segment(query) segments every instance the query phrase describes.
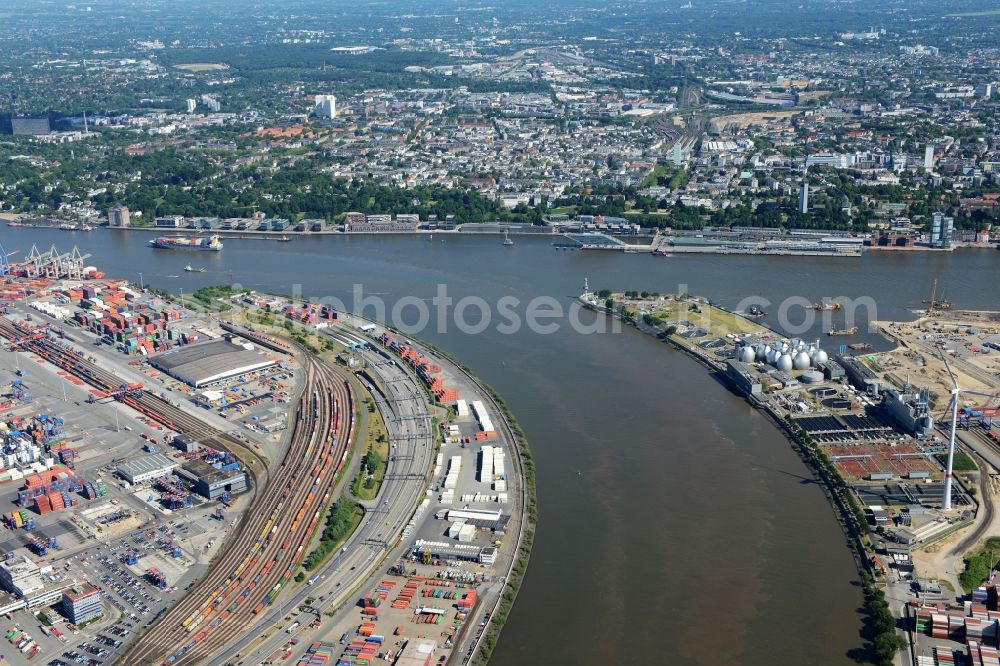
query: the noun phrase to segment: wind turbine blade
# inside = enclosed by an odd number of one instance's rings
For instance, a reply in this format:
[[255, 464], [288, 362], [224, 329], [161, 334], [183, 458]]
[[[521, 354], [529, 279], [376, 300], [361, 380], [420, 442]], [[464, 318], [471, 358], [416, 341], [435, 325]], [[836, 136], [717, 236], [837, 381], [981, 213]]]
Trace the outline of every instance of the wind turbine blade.
[[999, 394], [978, 391], [968, 390], [963, 389], [961, 392], [963, 394], [968, 394], [980, 396], [989, 398], [996, 399], [1000, 398]]
[[956, 394], [952, 394], [950, 399], [945, 409], [942, 413], [942, 421], [946, 420], [946, 417], [950, 417], [953, 411], [953, 407], [954, 403], [958, 396]]

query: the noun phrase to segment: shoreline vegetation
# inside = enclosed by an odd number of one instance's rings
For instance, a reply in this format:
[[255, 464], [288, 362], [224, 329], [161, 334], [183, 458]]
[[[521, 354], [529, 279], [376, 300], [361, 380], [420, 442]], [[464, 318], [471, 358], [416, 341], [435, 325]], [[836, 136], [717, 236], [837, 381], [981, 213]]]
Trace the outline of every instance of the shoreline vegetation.
[[[876, 662], [881, 666], [894, 666], [897, 651], [905, 648], [908, 642], [896, 632], [896, 622], [878, 585], [872, 559], [875, 554], [874, 547], [867, 535], [867, 520], [856, 498], [827, 455], [815, 443], [806, 431], [796, 424], [790, 416], [781, 417], [752, 395], [745, 395], [736, 388], [718, 363], [676, 334], [679, 328], [665, 320], [618, 307], [616, 295], [619, 299], [625, 295], [603, 291], [595, 293], [593, 301], [582, 295], [577, 299], [582, 305], [595, 312], [618, 319], [688, 355], [723, 380], [725, 386], [739, 395], [765, 415], [786, 438], [820, 484], [837, 516], [859, 575], [864, 596], [865, 628], [872, 643], [871, 649]], [[683, 295], [677, 297], [678, 303], [688, 304], [694, 314], [706, 314], [705, 319], [725, 323], [727, 328], [734, 328], [744, 335], [754, 327], [780, 335], [759, 323], [709, 304], [706, 300]]]

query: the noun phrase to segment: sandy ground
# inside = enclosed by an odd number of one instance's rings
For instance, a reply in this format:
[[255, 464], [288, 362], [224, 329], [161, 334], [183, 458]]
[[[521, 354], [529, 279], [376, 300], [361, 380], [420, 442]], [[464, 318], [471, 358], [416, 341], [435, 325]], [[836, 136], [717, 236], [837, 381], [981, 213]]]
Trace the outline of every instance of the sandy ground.
[[947, 581], [953, 590], [960, 593], [962, 589], [958, 579], [958, 574], [963, 569], [962, 558], [951, 554], [952, 545], [961, 539], [961, 536], [965, 530], [963, 530], [925, 549], [912, 551], [911, 555], [915, 569], [916, 577], [922, 580], [930, 580]]
[[[910, 377], [916, 384], [929, 387], [939, 409], [944, 408], [952, 388], [952, 383], [939, 353], [933, 347], [933, 341], [921, 339], [927, 334], [950, 328], [976, 326], [985, 334], [1000, 330], [994, 323], [963, 316], [960, 321], [951, 315], [946, 318], [923, 318], [910, 323], [887, 322], [873, 322], [874, 326], [883, 334], [900, 344], [895, 350], [874, 355], [873, 368], [881, 374], [888, 373], [900, 383]], [[1000, 388], [1000, 381], [996, 378], [1000, 370], [1000, 355], [994, 354], [981, 357], [970, 356], [967, 360], [948, 359], [962, 389], [993, 392]], [[984, 398], [968, 396], [963, 398], [963, 404], [982, 405], [989, 401]]]
[[[1000, 333], [1000, 315], [992, 312], [972, 312], [944, 311], [930, 317], [924, 316], [912, 322], [872, 322], [876, 329], [899, 344], [895, 350], [865, 357], [870, 367], [881, 376], [887, 376], [897, 384], [910, 379], [916, 385], [929, 387], [935, 404], [935, 416], [939, 417], [946, 408], [953, 385], [939, 351], [934, 346], [934, 340], [924, 338], [930, 334], [950, 333], [957, 328], [966, 331], [971, 327], [979, 328], [979, 338]], [[974, 549], [988, 536], [1000, 534], [1000, 479], [988, 475], [989, 492], [980, 494], [981, 501], [990, 501], [993, 511], [980, 510], [973, 524], [928, 547], [911, 553], [917, 577], [947, 581], [960, 593], [958, 575], [963, 569], [963, 554]], [[981, 391], [997, 394], [1000, 389], [1000, 354], [981, 355], [968, 354], [965, 360], [949, 358], [951, 369], [963, 389]], [[988, 398], [966, 394], [962, 396], [961, 406], [981, 406], [997, 402]], [[975, 532], [981, 534], [975, 543], [966, 543]], [[981, 473], [990, 471], [981, 465]], [[981, 521], [990, 521], [985, 527]]]
[[764, 125], [777, 120], [783, 120], [802, 113], [799, 111], [769, 111], [771, 112], [747, 113], [736, 114], [712, 118], [710, 122], [712, 130], [718, 132], [728, 125], [732, 124], [739, 125], [742, 129], [752, 125]]
[[948, 580], [956, 591], [962, 592], [958, 579], [958, 573], [964, 570], [963, 555], [974, 550], [987, 538], [1000, 533], [1000, 479], [992, 475], [988, 481], [991, 485], [990, 501], [993, 506], [992, 518], [975, 544], [961, 551], [957, 547], [972, 531], [977, 529], [987, 512], [981, 510], [969, 528], [963, 529], [924, 549], [913, 551], [911, 555], [917, 576], [922, 579]]

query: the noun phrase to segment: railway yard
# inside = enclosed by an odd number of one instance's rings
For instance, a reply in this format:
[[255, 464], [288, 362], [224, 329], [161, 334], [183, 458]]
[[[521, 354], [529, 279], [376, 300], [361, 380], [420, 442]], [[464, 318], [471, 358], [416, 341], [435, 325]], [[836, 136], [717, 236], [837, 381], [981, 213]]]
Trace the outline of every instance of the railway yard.
[[[287, 303], [284, 318], [298, 320], [326, 345], [321, 357], [269, 330], [218, 321], [114, 281], [32, 281], [25, 296], [2, 303], [0, 371], [3, 375], [0, 507], [3, 517], [0, 609], [9, 619], [7, 663], [97, 664], [263, 664], [314, 660], [317, 650], [356, 664], [393, 661], [410, 652], [457, 664], [470, 661], [498, 601], [521, 536], [524, 491], [511, 431], [499, 409], [473, 378], [445, 358], [378, 325], [331, 312], [316, 327]], [[353, 497], [350, 479], [361, 472], [357, 436], [377, 410], [390, 453], [374, 500]], [[332, 540], [327, 519], [342, 502], [360, 514], [358, 526]], [[278, 305], [244, 297], [243, 312], [274, 312]], [[81, 610], [89, 592], [94, 585], [100, 603]], [[102, 309], [102, 302], [124, 301], [114, 309]]]

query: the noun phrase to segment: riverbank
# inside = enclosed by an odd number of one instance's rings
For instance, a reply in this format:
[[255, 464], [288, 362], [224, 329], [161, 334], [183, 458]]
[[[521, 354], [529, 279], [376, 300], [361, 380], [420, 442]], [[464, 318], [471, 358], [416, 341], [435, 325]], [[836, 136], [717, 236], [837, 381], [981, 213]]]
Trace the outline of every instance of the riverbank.
[[[876, 587], [879, 572], [875, 565], [875, 551], [868, 534], [867, 520], [852, 490], [826, 454], [814, 441], [806, 429], [797, 424], [789, 413], [782, 414], [771, 404], [748, 392], [732, 378], [729, 365], [720, 361], [716, 354], [720, 348], [700, 346], [684, 335], [694, 327], [687, 315], [695, 314], [699, 326], [716, 325], [709, 333], [720, 338], [779, 339], [783, 337], [777, 331], [738, 314], [710, 304], [705, 299], [687, 296], [678, 297], [673, 324], [647, 312], [642, 314], [625, 306], [617, 308], [616, 295], [612, 294], [601, 304], [594, 294], [584, 293], [578, 299], [585, 307], [630, 325], [686, 354], [708, 369], [730, 390], [745, 397], [748, 403], [759, 410], [786, 438], [820, 484], [836, 515], [853, 558], [865, 593], [865, 608], [873, 625], [885, 627], [872, 637], [874, 652], [882, 664], [894, 663], [896, 650], [905, 648], [905, 642], [891, 623], [883, 593]], [[683, 321], [680, 314], [687, 307]]]
[[[344, 325], [353, 318], [352, 334], [367, 339], [372, 346], [382, 346], [382, 342], [370, 332], [361, 330], [360, 326], [367, 324], [385, 329], [402, 339], [419, 352], [423, 350], [450, 372], [462, 375], [489, 404], [489, 410], [500, 416], [503, 439], [510, 445], [517, 471], [515, 478], [519, 497], [515, 512], [516, 535], [510, 563], [500, 580], [502, 585], [494, 603], [487, 608], [476, 607], [464, 626], [448, 663], [454, 666], [471, 664], [485, 666], [489, 660], [521, 588], [530, 558], [538, 517], [535, 467], [524, 431], [500, 394], [476, 375], [473, 370], [449, 353], [428, 342], [406, 333], [394, 329], [379, 321], [347, 312], [339, 313], [338, 322]], [[306, 305], [309, 300], [274, 294], [291, 303]], [[447, 406], [435, 401], [428, 390], [427, 397], [433, 404], [442, 408]], [[467, 649], [463, 644], [471, 639], [472, 644]], [[397, 356], [400, 362], [406, 364], [406, 359]], [[478, 634], [469, 636], [478, 626]], [[481, 623], [477, 625], [476, 620], [481, 616]], [[427, 390], [421, 381], [420, 386]]]
[[[709, 665], [693, 655], [720, 630], [731, 638], [718, 654], [736, 663], [764, 663], [778, 644], [790, 663], [809, 663], [821, 644], [824, 663], [851, 666], [862, 597], [856, 573], [821, 492], [787, 473], [810, 477], [793, 451], [759, 413], [694, 365], [688, 355], [663, 353], [656, 340], [627, 327], [623, 333], [581, 335], [566, 324], [554, 335], [499, 333], [495, 324], [476, 336], [461, 333], [450, 321], [446, 331], [430, 325], [418, 335], [460, 358], [503, 395], [530, 437], [543, 525], [536, 534], [526, 581], [489, 664], [562, 663], [596, 666], [612, 659], [625, 640], [638, 661], [682, 660]], [[830, 296], [869, 294], [878, 301], [880, 319], [902, 319], [930, 293], [928, 256], [923, 253], [850, 262], [786, 258], [685, 256], [663, 261], [636, 259], [616, 253], [553, 252], [548, 238], [518, 240], [515, 249], [504, 249], [496, 236], [448, 236], [431, 244], [424, 236], [313, 238], [286, 245], [233, 240], [222, 253], [153, 252], [144, 247], [149, 234], [97, 233], [74, 241], [95, 255], [90, 262], [131, 278], [189, 293], [224, 281], [268, 293], [294, 293], [351, 303], [351, 285], [363, 281], [365, 294], [383, 297], [387, 315], [404, 294], [430, 300], [443, 282], [455, 299], [477, 294], [492, 303], [509, 294], [524, 303], [545, 294], [568, 305], [587, 275], [592, 284], [653, 290], [682, 283], [733, 310], [747, 292], [776, 302], [795, 294], [811, 302]], [[972, 252], [974, 261], [936, 254], [942, 283], [958, 307], [989, 308], [986, 291], [974, 289], [992, 265], [993, 254]], [[66, 234], [57, 230], [1, 230], [7, 250], [65, 245]], [[662, 512], [655, 539], [637, 506], [686, 507]], [[670, 590], [690, 611], [680, 618], [666, 596], [649, 600], [649, 589]], [[723, 581], [714, 575], [736, 559], [749, 573]], [[623, 599], [648, 598], [649, 609], [638, 615], [621, 606]], [[785, 581], [807, 575], [811, 591], [807, 599]], [[666, 404], [686, 404], [665, 418], [653, 418]], [[820, 317], [805, 338], [827, 337]], [[799, 563], [825, 561], [822, 570], [797, 571]], [[583, 323], [603, 327], [602, 316], [583, 312]], [[208, 273], [184, 273], [182, 267], [196, 260]], [[777, 306], [764, 305], [771, 315], [759, 320], [775, 327]], [[731, 609], [719, 614], [715, 599], [729, 598]], [[882, 349], [882, 342], [863, 333], [855, 337]], [[408, 308], [393, 324], [412, 321]], [[629, 628], [627, 635], [608, 635], [616, 627]], [[685, 549], [669, 534], [685, 534]], [[614, 574], [627, 566], [630, 576]]]

